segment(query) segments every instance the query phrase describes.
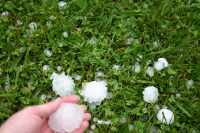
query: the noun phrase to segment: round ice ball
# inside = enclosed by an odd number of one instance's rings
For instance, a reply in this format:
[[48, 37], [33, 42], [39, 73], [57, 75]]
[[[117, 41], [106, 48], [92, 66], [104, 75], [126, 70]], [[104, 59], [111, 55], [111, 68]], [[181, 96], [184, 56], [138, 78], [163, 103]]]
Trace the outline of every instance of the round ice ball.
[[172, 111], [168, 109], [164, 109], [166, 108], [159, 110], [157, 114], [157, 118], [160, 122], [170, 125], [168, 124], [172, 124], [174, 121], [174, 115]]
[[169, 65], [167, 59], [163, 58], [159, 58], [157, 62], [154, 63], [154, 68], [158, 71], [164, 70], [163, 69], [168, 67]]
[[99, 105], [107, 96], [108, 91], [107, 93], [108, 88], [107, 87], [107, 83], [104, 81], [94, 81], [86, 83], [83, 87], [83, 91], [82, 89], [81, 94], [84, 98], [84, 100], [91, 104]]
[[55, 93], [60, 96], [65, 96], [72, 95], [74, 93], [74, 89], [75, 85], [74, 81], [71, 76], [67, 75], [66, 76], [64, 72], [60, 74], [54, 73], [51, 75], [52, 83], [52, 88]]
[[64, 103], [60, 105], [60, 106], [57, 110], [57, 111], [52, 114], [49, 118], [48, 124], [49, 126], [54, 132], [59, 133], [66, 133], [72, 132], [77, 129], [80, 128], [81, 124], [83, 120], [84, 111], [80, 106], [80, 105], [69, 103]]
[[149, 86], [145, 88], [143, 92], [143, 98], [145, 102], [150, 103], [155, 103], [158, 99], [159, 93], [157, 88], [153, 86]]

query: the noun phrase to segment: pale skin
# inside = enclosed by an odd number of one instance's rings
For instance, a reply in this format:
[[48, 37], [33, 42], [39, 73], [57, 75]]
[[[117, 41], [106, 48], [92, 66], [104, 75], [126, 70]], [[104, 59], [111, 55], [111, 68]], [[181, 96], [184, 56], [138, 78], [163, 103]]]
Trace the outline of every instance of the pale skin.
[[[55, 133], [49, 128], [48, 123], [48, 119], [51, 114], [56, 111], [61, 103], [78, 103], [79, 101], [79, 97], [77, 96], [69, 96], [65, 97], [59, 98], [51, 102], [45, 104], [27, 107], [11, 116], [0, 128], [0, 133]], [[88, 128], [89, 124], [90, 117], [91, 117], [89, 113], [85, 112], [84, 117], [84, 119], [80, 128], [75, 130], [73, 133], [82, 133]]]

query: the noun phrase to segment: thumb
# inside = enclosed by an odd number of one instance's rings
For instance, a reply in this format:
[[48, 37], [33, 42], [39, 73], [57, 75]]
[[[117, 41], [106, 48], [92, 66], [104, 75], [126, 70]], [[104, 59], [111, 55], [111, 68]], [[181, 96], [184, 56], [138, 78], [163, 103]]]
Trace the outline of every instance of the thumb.
[[34, 106], [35, 113], [42, 118], [47, 118], [58, 109], [59, 105], [64, 102], [75, 103], [79, 102], [80, 98], [77, 96], [65, 96], [67, 97], [62, 97], [58, 98], [55, 100], [45, 104], [41, 105]]

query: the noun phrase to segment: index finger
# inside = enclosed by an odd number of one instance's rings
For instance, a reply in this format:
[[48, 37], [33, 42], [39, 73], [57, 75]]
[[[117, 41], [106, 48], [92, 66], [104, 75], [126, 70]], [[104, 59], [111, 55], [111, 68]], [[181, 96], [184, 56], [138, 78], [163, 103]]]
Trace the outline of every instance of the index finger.
[[78, 103], [80, 99], [78, 96], [65, 96], [67, 97], [63, 97], [57, 98], [57, 99], [53, 101], [42, 105], [38, 105], [33, 107], [35, 111], [35, 113], [36, 113], [41, 117], [49, 117], [49, 115], [50, 115], [57, 110], [61, 103], [67, 102], [68, 103]]

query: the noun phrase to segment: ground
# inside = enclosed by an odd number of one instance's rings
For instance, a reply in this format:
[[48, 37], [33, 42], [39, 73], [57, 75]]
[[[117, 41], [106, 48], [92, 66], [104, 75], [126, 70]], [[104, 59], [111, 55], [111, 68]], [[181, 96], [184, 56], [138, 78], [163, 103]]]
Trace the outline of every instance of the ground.
[[[190, 132], [194, 133], [199, 132], [200, 122], [200, 42], [200, 0], [155, 0], [151, 1], [139, 0], [66, 0], [66, 6], [58, 8], [58, 0], [1, 0], [0, 5], [0, 99], [0, 122], [6, 120], [10, 115], [26, 106], [43, 103], [55, 98], [56, 96], [52, 89], [50, 77], [53, 72], [57, 71], [57, 66], [62, 66], [62, 71], [69, 75], [78, 74], [82, 76], [81, 80], [76, 81], [76, 86], [77, 94], [82, 87], [82, 83], [89, 81], [95, 80], [95, 72], [100, 71], [106, 75], [102, 78], [107, 81], [109, 90], [112, 94], [111, 99], [107, 99], [98, 107], [94, 109], [89, 109], [92, 116], [102, 120], [111, 120], [113, 125], [96, 125], [95, 133], [110, 132], [128, 133], [129, 132], [179, 132], [186, 133]], [[156, 73], [151, 79], [145, 73], [147, 66], [147, 62], [151, 61], [150, 65], [160, 57], [166, 58], [170, 65], [168, 68]], [[156, 119], [157, 107], [163, 107], [167, 107], [175, 113], [175, 122], [171, 125], [162, 124]], [[142, 92], [146, 86], [152, 86], [156, 86], [159, 90], [160, 95], [157, 104], [148, 104], [144, 102]], [[134, 73], [132, 67], [138, 59], [141, 66], [141, 73]], [[190, 88], [186, 87], [186, 80], [194, 80], [194, 85]], [[112, 66], [116, 64], [120, 66], [119, 70], [114, 70]], [[49, 70], [45, 72], [42, 67], [49, 64]], [[45, 50], [50, 52], [48, 55]], [[91, 121], [92, 124], [96, 122]]]

